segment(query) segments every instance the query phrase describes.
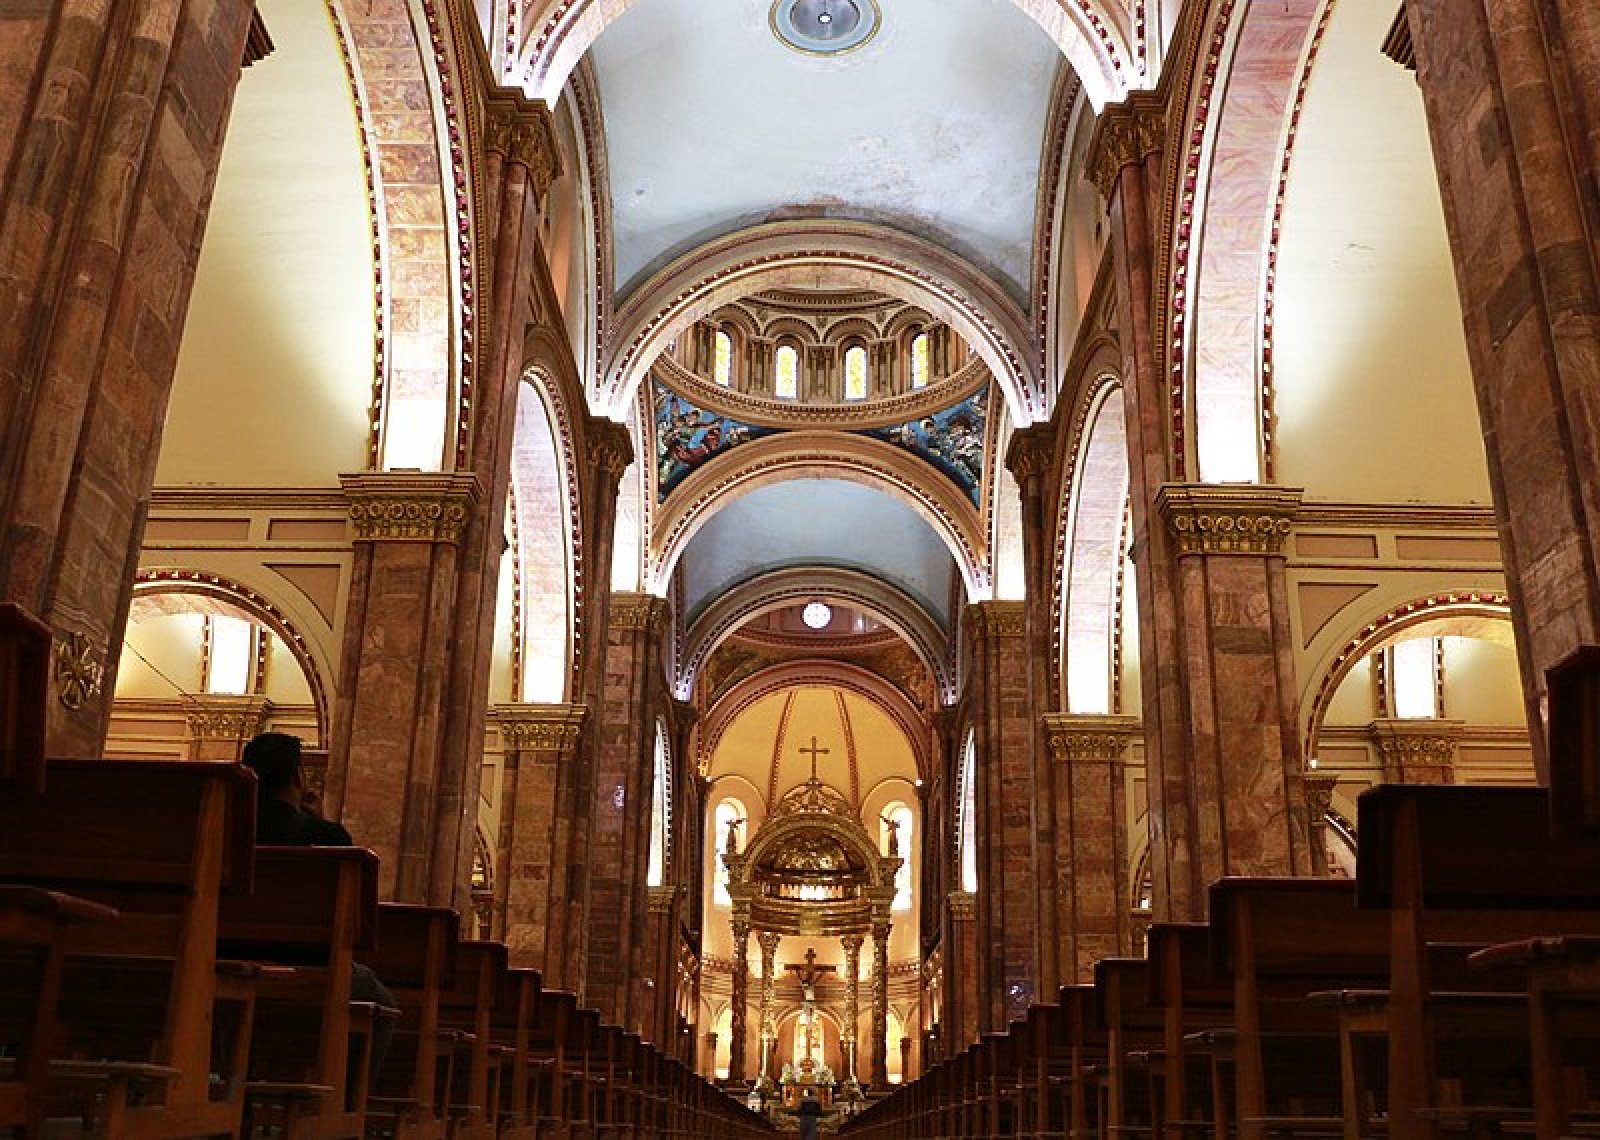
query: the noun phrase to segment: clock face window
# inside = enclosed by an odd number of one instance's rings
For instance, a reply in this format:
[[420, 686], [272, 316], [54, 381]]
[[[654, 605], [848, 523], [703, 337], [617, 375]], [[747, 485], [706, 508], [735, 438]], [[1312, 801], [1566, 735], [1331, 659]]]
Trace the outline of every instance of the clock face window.
[[805, 606], [801, 613], [802, 620], [806, 626], [814, 630], [821, 630], [827, 627], [832, 619], [832, 609], [827, 604], [819, 601], [813, 601]]

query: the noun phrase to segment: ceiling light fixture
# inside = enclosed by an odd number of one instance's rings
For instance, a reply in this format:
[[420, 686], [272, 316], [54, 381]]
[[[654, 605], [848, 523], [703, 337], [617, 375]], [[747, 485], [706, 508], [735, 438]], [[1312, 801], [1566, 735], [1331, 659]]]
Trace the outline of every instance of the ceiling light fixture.
[[801, 617], [804, 624], [812, 630], [824, 630], [832, 621], [832, 611], [830, 606], [818, 599], [807, 604], [802, 610]]
[[774, 34], [789, 47], [808, 55], [835, 55], [850, 51], [863, 45], [877, 32], [881, 16], [875, 0], [775, 0], [771, 8], [770, 23]]

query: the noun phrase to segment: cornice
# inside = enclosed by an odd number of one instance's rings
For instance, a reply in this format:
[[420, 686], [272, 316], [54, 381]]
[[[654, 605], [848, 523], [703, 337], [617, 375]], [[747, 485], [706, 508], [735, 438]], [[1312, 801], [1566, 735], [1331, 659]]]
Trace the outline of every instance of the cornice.
[[392, 541], [458, 543], [481, 494], [478, 480], [473, 474], [388, 471], [340, 475], [349, 508], [349, 517], [356, 541]]
[[342, 514], [348, 509], [348, 499], [340, 488], [247, 487], [208, 486], [204, 487], [159, 487], [152, 490], [149, 498], [151, 514], [158, 511], [271, 510], [313, 510]]
[[1108, 105], [1101, 110], [1091, 136], [1086, 159], [1087, 175], [1105, 199], [1110, 200], [1121, 170], [1163, 149], [1165, 138], [1165, 97], [1157, 92], [1135, 90], [1122, 102]]
[[1138, 718], [1129, 716], [1050, 713], [1042, 717], [1051, 759], [1056, 762], [1113, 761], [1121, 758], [1129, 745], [1142, 734], [1142, 724]]
[[506, 749], [510, 751], [567, 751], [576, 746], [589, 710], [585, 704], [532, 704], [501, 705], [491, 708], [488, 715], [489, 723], [496, 728]]
[[1162, 485], [1156, 495], [1156, 507], [1172, 535], [1179, 555], [1199, 554], [1282, 555], [1285, 539], [1291, 533], [1303, 493], [1300, 489], [1251, 484], [1189, 484], [1171, 483]]
[[1383, 503], [1316, 501], [1302, 503], [1296, 519], [1296, 525], [1338, 529], [1394, 528], [1456, 530], [1497, 530], [1497, 521], [1492, 506], [1472, 504]]

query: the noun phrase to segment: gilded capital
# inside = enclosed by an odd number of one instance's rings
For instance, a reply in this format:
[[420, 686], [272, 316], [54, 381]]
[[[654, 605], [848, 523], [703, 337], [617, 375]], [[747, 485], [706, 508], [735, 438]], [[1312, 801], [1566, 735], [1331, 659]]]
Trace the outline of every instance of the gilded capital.
[[971, 604], [966, 608], [964, 616], [969, 636], [978, 639], [990, 637], [1023, 637], [1026, 632], [1026, 603], [1022, 601], [1006, 600], [990, 600]]
[[1315, 772], [1308, 772], [1303, 775], [1302, 780], [1306, 802], [1313, 823], [1320, 821], [1331, 811], [1333, 794], [1339, 781], [1337, 775]]
[[654, 886], [647, 887], [648, 911], [653, 914], [668, 914], [677, 895], [678, 888], [674, 886]]
[[628, 429], [624, 424], [600, 417], [589, 417], [585, 422], [584, 436], [586, 454], [591, 461], [615, 486], [634, 459], [634, 449]]
[[665, 599], [653, 594], [618, 591], [611, 594], [609, 606], [609, 624], [612, 629], [641, 630], [657, 633], [664, 631], [669, 611]]
[[1006, 466], [1020, 483], [1025, 483], [1028, 479], [1045, 475], [1049, 472], [1055, 453], [1054, 431], [1050, 423], [1041, 423], [1017, 430], [1012, 436], [1005, 455]]
[[489, 721], [497, 730], [507, 751], [524, 751], [571, 752], [579, 741], [588, 706], [580, 704], [530, 704], [499, 705], [490, 710]]
[[349, 507], [349, 517], [356, 541], [401, 541], [458, 544], [481, 496], [477, 477], [471, 474], [392, 471], [340, 475], [340, 479]]
[[1464, 722], [1434, 718], [1383, 718], [1371, 722], [1370, 733], [1377, 748], [1387, 780], [1397, 782], [1449, 782]]
[[1177, 554], [1217, 554], [1280, 555], [1300, 507], [1303, 492], [1297, 488], [1250, 484], [1163, 484], [1156, 494], [1156, 509], [1174, 540]]
[[484, 141], [487, 149], [502, 155], [507, 162], [522, 165], [527, 169], [537, 197], [542, 201], [550, 186], [562, 171], [552, 112], [544, 102], [526, 99], [520, 92], [499, 88], [486, 99], [484, 111]]
[[1150, 92], [1134, 92], [1123, 102], [1106, 106], [1097, 118], [1088, 149], [1087, 166], [1089, 179], [1109, 202], [1122, 169], [1163, 148], [1165, 135], [1165, 110], [1159, 98]]
[[236, 696], [212, 695], [196, 699], [186, 716], [188, 733], [191, 740], [248, 741], [262, 731], [271, 706], [270, 702], [263, 696]]
[[955, 891], [946, 895], [951, 918], [956, 921], [972, 921], [976, 915], [976, 896], [975, 892]]
[[1042, 718], [1051, 759], [1057, 763], [1110, 762], [1123, 758], [1129, 744], [1139, 737], [1142, 727], [1138, 717], [1083, 714], [1047, 714]]

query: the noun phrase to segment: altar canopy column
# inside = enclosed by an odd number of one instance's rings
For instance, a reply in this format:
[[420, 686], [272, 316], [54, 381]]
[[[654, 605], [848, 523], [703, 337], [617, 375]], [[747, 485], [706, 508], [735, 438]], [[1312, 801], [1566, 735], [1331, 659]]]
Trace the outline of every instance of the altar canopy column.
[[581, 704], [530, 704], [500, 705], [490, 713], [503, 745], [502, 803], [495, 882], [495, 929], [502, 931], [512, 966], [539, 969], [545, 986], [563, 989], [570, 984], [561, 974], [559, 958], [549, 943], [565, 938], [552, 885], [566, 876], [568, 853], [557, 845], [556, 790], [561, 770], [573, 763], [587, 711]]
[[460, 810], [444, 787], [447, 747], [466, 748], [466, 742], [448, 739], [444, 711], [448, 675], [456, 645], [458, 566], [461, 542], [481, 498], [481, 486], [473, 475], [412, 472], [369, 472], [341, 477], [349, 505], [355, 552], [330, 750], [333, 760], [328, 779], [328, 805], [360, 843], [380, 855], [379, 891], [386, 900], [452, 906], [454, 890], [434, 890], [436, 860], [455, 867], [457, 851], [436, 846], [437, 814]]
[[745, 1063], [747, 1028], [748, 985], [749, 978], [748, 947], [750, 928], [748, 920], [736, 918], [732, 921], [733, 951], [730, 1040], [729, 1081], [737, 1084], [745, 1079]]
[[782, 937], [774, 932], [761, 932], [756, 936], [761, 953], [762, 983], [759, 1012], [759, 1029], [761, 1054], [759, 1077], [764, 1086], [773, 1076], [771, 1070], [776, 1034], [774, 1003], [775, 997], [775, 955]]
[[872, 929], [874, 962], [873, 975], [872, 1036], [872, 1066], [871, 1083], [874, 1090], [883, 1090], [887, 1085], [887, 1047], [888, 979], [890, 922], [886, 921], [874, 921]]
[[857, 1057], [857, 1047], [859, 1020], [859, 979], [860, 953], [865, 937], [860, 934], [841, 935], [841, 945], [844, 957], [845, 981], [845, 1012], [841, 1043], [846, 1069], [844, 1084], [853, 1088], [859, 1081]]
[[205, 224], [253, 11], [250, 0], [174, 0], [158, 4], [107, 4], [102, 0], [6, 5], [0, 52], [0, 193], [0, 601], [14, 602], [49, 625], [54, 641], [45, 736], [49, 755], [98, 755], [103, 745], [156, 458]]
[[1092, 983], [1094, 963], [1101, 958], [1124, 957], [1132, 951], [1125, 753], [1140, 729], [1136, 717], [1048, 714], [1043, 719], [1052, 763], [1056, 770], [1054, 788], [1058, 797], [1056, 816], [1060, 830], [1056, 845], [1058, 905], [1062, 917], [1062, 959], [1065, 984]]
[[1108, 203], [1108, 227], [1117, 291], [1125, 418], [1130, 459], [1130, 502], [1138, 603], [1145, 748], [1150, 804], [1155, 917], [1159, 920], [1203, 920], [1209, 883], [1225, 875], [1309, 874], [1311, 865], [1301, 788], [1296, 694], [1282, 548], [1298, 505], [1299, 491], [1266, 485], [1180, 483], [1190, 439], [1172, 436], [1172, 374], [1163, 362], [1162, 309], [1154, 303], [1164, 290], [1153, 219], [1160, 215], [1166, 129], [1161, 94], [1136, 93], [1100, 114], [1089, 149], [1088, 172]]
[[[1581, 646], [1600, 644], [1600, 368], [1600, 244], [1597, 240], [1596, 188], [1600, 183], [1600, 12], [1591, 0], [1408, 0], [1407, 11], [1451, 246], [1512, 608], [1530, 727], [1542, 724], [1546, 671]], [[1600, 784], [1593, 771], [1551, 771], [1546, 764], [1544, 732], [1529, 733], [1540, 772], [1563, 794], [1556, 800], [1590, 825], [1600, 824]]]

